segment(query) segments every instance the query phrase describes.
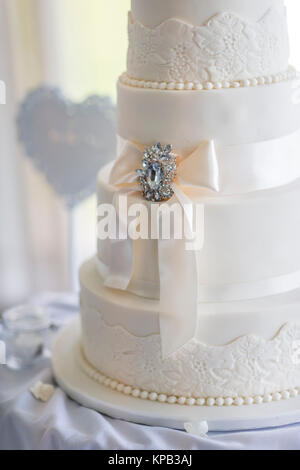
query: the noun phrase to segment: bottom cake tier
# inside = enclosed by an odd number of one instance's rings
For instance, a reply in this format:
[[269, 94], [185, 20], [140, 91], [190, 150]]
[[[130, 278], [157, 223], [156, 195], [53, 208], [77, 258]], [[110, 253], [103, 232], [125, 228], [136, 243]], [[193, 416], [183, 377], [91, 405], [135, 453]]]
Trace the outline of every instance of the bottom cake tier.
[[80, 366], [88, 375], [101, 383], [128, 395], [160, 402], [211, 406], [260, 404], [296, 396], [300, 391], [300, 290], [275, 296], [240, 302], [214, 303], [201, 304], [196, 337], [174, 354], [164, 359], [161, 353], [161, 341], [159, 331], [159, 302], [130, 294], [105, 288], [96, 267], [94, 258], [83, 265], [80, 273], [81, 293], [82, 349]]

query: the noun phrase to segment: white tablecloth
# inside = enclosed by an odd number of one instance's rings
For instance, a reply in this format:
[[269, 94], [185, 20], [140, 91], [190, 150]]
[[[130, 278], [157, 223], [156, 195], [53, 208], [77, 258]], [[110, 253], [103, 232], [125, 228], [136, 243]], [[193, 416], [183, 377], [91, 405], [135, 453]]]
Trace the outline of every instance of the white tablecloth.
[[[84, 408], [68, 398], [61, 389], [56, 388], [55, 393], [51, 400], [46, 404], [35, 400], [28, 390], [36, 381], [41, 380], [47, 383], [53, 383], [50, 360], [46, 360], [31, 369], [20, 372], [13, 372], [0, 365], [0, 450], [14, 449], [55, 450], [180, 450], [251, 450], [258, 449], [291, 450], [300, 449], [300, 424], [276, 429], [245, 432], [223, 433], [210, 433], [206, 439], [190, 435], [184, 432], [168, 429], [143, 426], [111, 419], [92, 410]], [[77, 299], [69, 295], [49, 295], [39, 297], [38, 302], [47, 305], [53, 315], [53, 322], [60, 325], [69, 320], [77, 311]]]

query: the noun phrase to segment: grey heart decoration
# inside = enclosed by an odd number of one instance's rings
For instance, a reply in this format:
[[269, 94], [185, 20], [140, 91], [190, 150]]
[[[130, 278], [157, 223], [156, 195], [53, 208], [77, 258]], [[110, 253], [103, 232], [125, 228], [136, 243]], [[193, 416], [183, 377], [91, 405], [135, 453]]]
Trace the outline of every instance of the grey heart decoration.
[[41, 87], [29, 93], [21, 105], [17, 120], [18, 134], [20, 140], [24, 146], [27, 155], [68, 207], [72, 209], [83, 200], [95, 192], [97, 173], [104, 164], [116, 157], [115, 108], [109, 97], [91, 96], [81, 103], [74, 103], [64, 97], [59, 89], [47, 87]]

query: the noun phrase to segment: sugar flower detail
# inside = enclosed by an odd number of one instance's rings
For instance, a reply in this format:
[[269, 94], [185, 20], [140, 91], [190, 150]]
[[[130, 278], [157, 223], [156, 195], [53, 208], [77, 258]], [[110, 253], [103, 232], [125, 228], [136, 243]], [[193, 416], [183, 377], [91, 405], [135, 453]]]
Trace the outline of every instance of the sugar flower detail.
[[162, 146], [159, 142], [157, 144], [145, 150], [143, 157], [143, 169], [136, 169], [138, 175], [144, 198], [149, 201], [154, 202], [161, 202], [169, 200], [173, 196], [174, 192], [172, 188], [172, 184], [176, 177], [177, 170], [176, 159], [176, 155], [172, 153], [172, 145]]
[[207, 421], [201, 421], [197, 422], [194, 422], [184, 423], [184, 427], [187, 433], [203, 438], [207, 438], [207, 436], [209, 429]]
[[45, 384], [39, 381], [30, 389], [30, 391], [35, 399], [43, 402], [47, 402], [51, 399], [53, 395], [55, 390], [53, 386], [48, 384]]

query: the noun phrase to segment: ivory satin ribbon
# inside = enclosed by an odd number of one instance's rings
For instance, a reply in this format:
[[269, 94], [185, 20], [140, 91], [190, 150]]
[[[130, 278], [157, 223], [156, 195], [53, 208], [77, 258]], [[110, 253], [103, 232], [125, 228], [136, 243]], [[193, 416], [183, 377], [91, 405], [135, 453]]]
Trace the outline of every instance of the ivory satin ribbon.
[[[195, 251], [186, 251], [186, 239], [177, 240], [172, 238], [166, 240], [158, 238], [158, 249], [160, 284], [160, 329], [162, 344], [162, 353], [164, 357], [172, 354], [194, 337], [197, 328], [198, 306], [198, 274], [197, 259]], [[185, 158], [178, 156], [177, 161], [177, 179], [173, 186], [174, 195], [170, 203], [178, 202], [182, 208], [189, 234], [189, 240], [191, 240], [193, 231], [193, 204], [188, 194], [191, 188], [197, 189], [205, 187], [218, 192], [218, 181], [219, 177], [215, 149], [213, 141], [207, 141], [200, 144], [198, 148], [190, 155]], [[123, 211], [118, 208], [118, 195], [137, 192], [139, 185], [136, 169], [141, 167], [144, 149], [133, 143], [128, 142], [112, 169], [109, 182], [117, 188], [113, 201], [119, 221], [123, 225]], [[107, 287], [123, 290], [127, 290], [133, 274], [134, 256], [133, 242], [129, 237], [112, 241], [111, 259], [105, 283]], [[190, 168], [198, 175], [191, 177]], [[184, 295], [177, 295], [179, 287]], [[144, 201], [140, 193], [140, 203]]]
[[[281, 139], [253, 144], [234, 146], [222, 146], [212, 141], [203, 141], [191, 155], [177, 156], [178, 174], [174, 187], [174, 197], [169, 203], [179, 202], [183, 208], [192, 201], [191, 190], [207, 188], [216, 192], [229, 193], [255, 191], [285, 184], [300, 176], [300, 131]], [[158, 239], [158, 259], [160, 279], [160, 308], [159, 315], [163, 357], [174, 353], [191, 339], [195, 337], [199, 312], [199, 303], [203, 295], [217, 302], [221, 296], [224, 301], [247, 298], [254, 284], [250, 285], [222, 286], [214, 288], [199, 286], [196, 252], [185, 250], [186, 240], [166, 240]], [[120, 220], [122, 216], [117, 207], [117, 195], [138, 191], [136, 169], [141, 167], [143, 148], [131, 142], [125, 142], [120, 156], [115, 163], [110, 173], [110, 184], [116, 187], [114, 202]], [[107, 268], [105, 285], [111, 288], [127, 290], [133, 276], [134, 242], [128, 238], [124, 240], [113, 240], [110, 264]], [[275, 294], [282, 281], [288, 291], [288, 284], [295, 288], [300, 284], [300, 272], [293, 275], [256, 283], [257, 296]], [[235, 161], [238, 169], [230, 167]], [[189, 214], [184, 211], [189, 224]], [[242, 185], [243, 191], [239, 190]], [[137, 197], [142, 198], [141, 194]]]
[[[226, 195], [241, 194], [261, 190], [269, 189], [284, 185], [289, 183], [300, 177], [300, 129], [295, 132], [278, 139], [238, 145], [223, 145], [218, 142], [214, 142], [219, 176], [218, 181], [219, 190], [222, 195]], [[127, 143], [126, 140], [119, 136], [118, 138], [119, 148], [119, 156]], [[195, 174], [195, 169], [189, 168], [189, 178]], [[178, 153], [182, 154], [180, 150], [176, 149]], [[208, 177], [204, 174], [203, 179]], [[203, 151], [207, 148], [203, 146]]]
[[[200, 284], [198, 290], [198, 298], [199, 302], [208, 303], [229, 302], [244, 301], [281, 294], [295, 290], [300, 287], [300, 270], [298, 271], [267, 279], [263, 279], [255, 282], [249, 282], [233, 284], [216, 285], [212, 286]], [[145, 281], [139, 281], [133, 283], [130, 291], [136, 295], [155, 300], [159, 300], [159, 290], [156, 285], [148, 283]], [[106, 279], [109, 274], [109, 267], [97, 257], [96, 260], [96, 268], [102, 278]]]

